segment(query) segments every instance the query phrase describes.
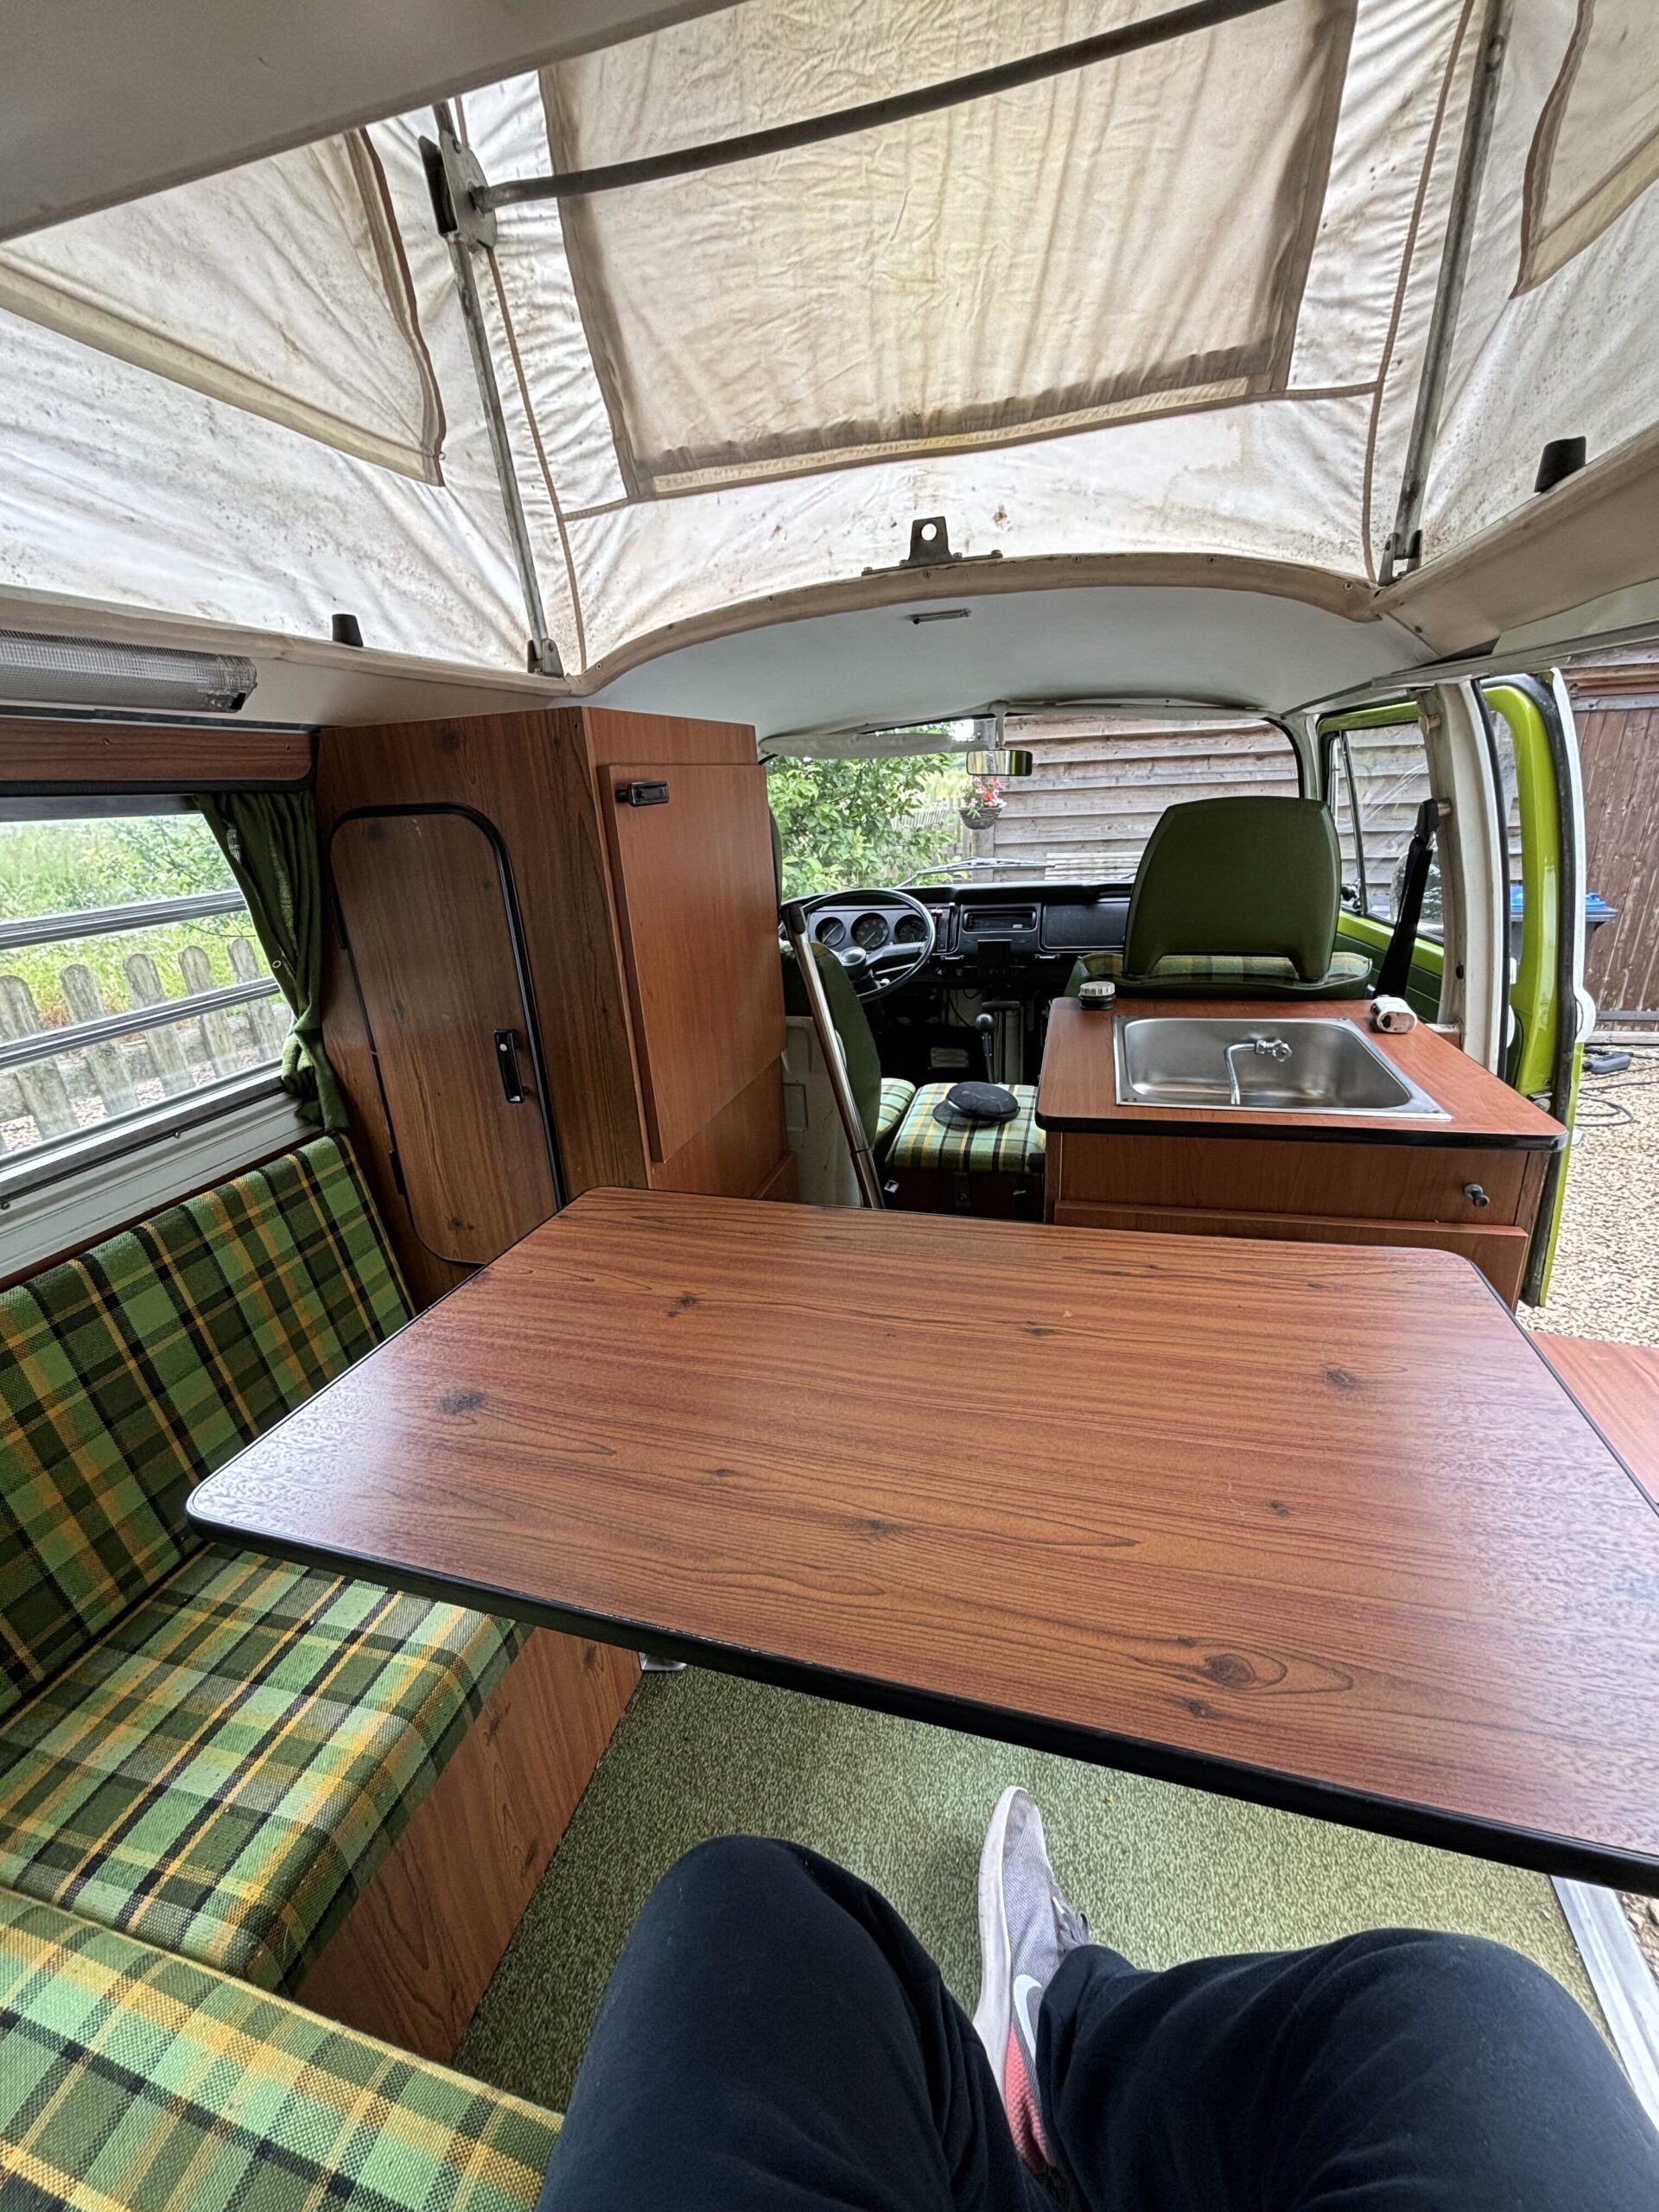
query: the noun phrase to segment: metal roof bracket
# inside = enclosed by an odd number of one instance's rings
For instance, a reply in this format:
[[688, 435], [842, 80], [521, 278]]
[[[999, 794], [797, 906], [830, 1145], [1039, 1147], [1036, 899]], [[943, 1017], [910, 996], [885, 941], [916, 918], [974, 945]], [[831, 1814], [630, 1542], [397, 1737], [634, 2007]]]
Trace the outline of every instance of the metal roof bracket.
[[421, 149], [437, 230], [448, 245], [505, 519], [513, 548], [530, 631], [526, 655], [529, 672], [554, 677], [564, 674], [557, 646], [550, 636], [537, 569], [473, 263], [474, 254], [493, 251], [498, 226], [493, 209], [480, 208], [477, 197], [486, 181], [475, 156], [460, 141], [448, 102], [435, 105], [437, 141], [422, 137]]

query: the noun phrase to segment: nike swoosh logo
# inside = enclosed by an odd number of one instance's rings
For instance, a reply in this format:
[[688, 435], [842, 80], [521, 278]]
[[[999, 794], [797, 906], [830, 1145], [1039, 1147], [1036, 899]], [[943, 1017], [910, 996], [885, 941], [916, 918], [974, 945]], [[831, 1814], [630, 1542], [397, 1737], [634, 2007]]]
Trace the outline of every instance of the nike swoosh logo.
[[1014, 2001], [1024, 2034], [1027, 2049], [1034, 2057], [1037, 2036], [1033, 2013], [1033, 2002], [1040, 2003], [1043, 1986], [1033, 1977], [1023, 1974], [1015, 1977], [1013, 1993]]

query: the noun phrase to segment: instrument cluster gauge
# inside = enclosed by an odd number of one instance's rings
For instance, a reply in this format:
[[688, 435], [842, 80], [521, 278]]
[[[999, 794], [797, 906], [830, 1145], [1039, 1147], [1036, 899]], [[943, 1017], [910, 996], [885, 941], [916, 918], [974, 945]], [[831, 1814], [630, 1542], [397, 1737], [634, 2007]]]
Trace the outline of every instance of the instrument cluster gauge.
[[918, 917], [912, 914], [906, 914], [900, 917], [894, 928], [895, 942], [912, 944], [924, 942], [926, 935], [925, 927]]
[[846, 935], [845, 923], [839, 918], [832, 914], [824, 916], [817, 924], [814, 933], [817, 942], [831, 949], [842, 942]]
[[889, 933], [889, 925], [885, 917], [878, 913], [869, 912], [860, 916], [854, 925], [852, 934], [856, 944], [868, 952], [886, 944]]

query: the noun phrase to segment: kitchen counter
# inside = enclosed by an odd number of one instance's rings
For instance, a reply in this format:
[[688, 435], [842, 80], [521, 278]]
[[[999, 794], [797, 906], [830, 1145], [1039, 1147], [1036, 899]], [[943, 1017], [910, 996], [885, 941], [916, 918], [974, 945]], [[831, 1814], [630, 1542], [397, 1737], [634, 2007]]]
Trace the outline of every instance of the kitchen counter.
[[[1511, 1306], [1517, 1301], [1541, 1205], [1549, 1159], [1567, 1140], [1561, 1126], [1424, 1024], [1401, 1036], [1371, 1032], [1367, 1002], [1136, 998], [1106, 1014], [1064, 999], [1052, 1007], [1035, 1117], [1047, 1133], [1045, 1218], [1064, 1225], [1132, 1231], [1425, 1247], [1450, 1251], [1472, 1262]], [[1117, 1101], [1114, 1025], [1141, 1017], [1232, 1019], [1276, 1029], [1311, 1019], [1347, 1020], [1443, 1110], [1444, 1118], [1232, 1108], [1223, 1103], [1159, 1107]]]
[[[1566, 1129], [1455, 1046], [1422, 1024], [1403, 1035], [1382, 1034], [1370, 1028], [1367, 1001], [1158, 999], [1136, 995], [1109, 1012], [1094, 1012], [1070, 998], [1052, 1006], [1035, 1112], [1038, 1125], [1049, 1131], [1141, 1130], [1230, 1137], [1289, 1136], [1369, 1144], [1503, 1147], [1550, 1153], [1566, 1144]], [[1209, 1017], [1280, 1027], [1310, 1019], [1346, 1020], [1446, 1111], [1445, 1122], [1354, 1113], [1279, 1112], [1205, 1106], [1155, 1107], [1117, 1101], [1113, 1033], [1117, 1021], [1145, 1018]]]

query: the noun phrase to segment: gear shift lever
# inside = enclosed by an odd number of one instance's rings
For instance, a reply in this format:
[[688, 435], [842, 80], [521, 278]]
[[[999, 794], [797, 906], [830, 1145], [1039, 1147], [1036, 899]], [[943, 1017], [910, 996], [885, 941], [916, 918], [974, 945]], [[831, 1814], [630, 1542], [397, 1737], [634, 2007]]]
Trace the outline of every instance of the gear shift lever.
[[996, 1082], [993, 1037], [995, 1025], [994, 1018], [988, 1012], [982, 1012], [976, 1019], [975, 1026], [980, 1036], [985, 1069], [985, 1079], [989, 1083]]

